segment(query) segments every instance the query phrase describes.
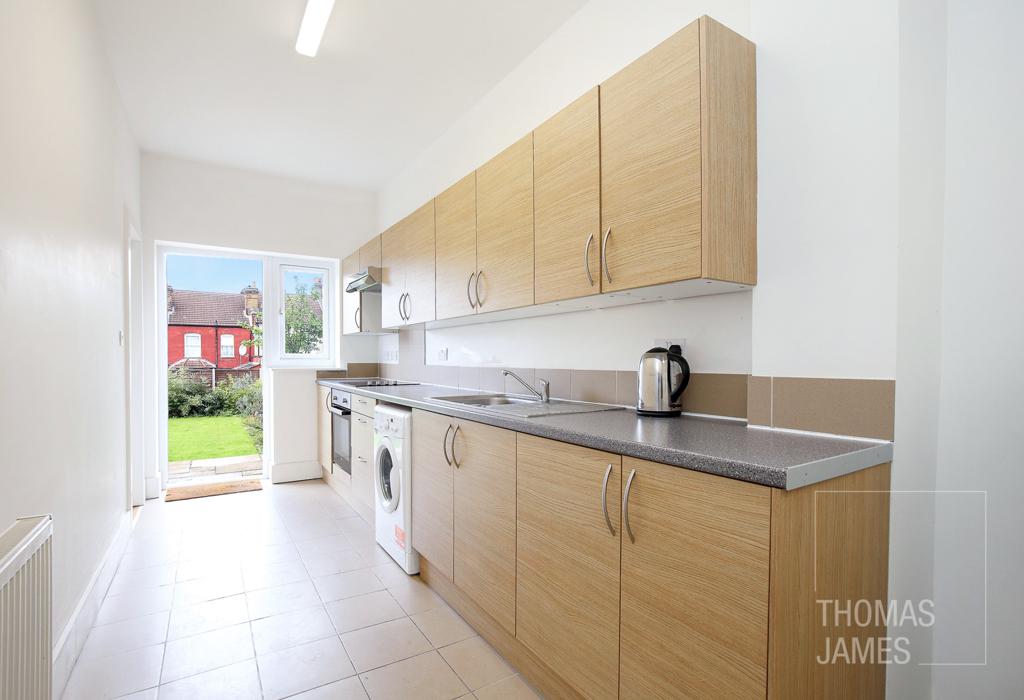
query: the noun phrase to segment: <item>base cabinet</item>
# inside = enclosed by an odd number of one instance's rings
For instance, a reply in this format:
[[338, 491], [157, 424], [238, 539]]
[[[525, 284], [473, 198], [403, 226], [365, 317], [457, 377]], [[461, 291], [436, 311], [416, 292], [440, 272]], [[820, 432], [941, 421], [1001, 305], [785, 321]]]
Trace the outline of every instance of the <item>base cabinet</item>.
[[332, 427], [331, 414], [329, 409], [331, 392], [329, 388], [318, 385], [318, 427], [317, 431], [318, 437], [317, 447], [318, 461], [321, 467], [329, 473], [332, 471]]
[[373, 458], [373, 419], [369, 416], [353, 412], [351, 416], [351, 481], [353, 496], [372, 513], [374, 507]]
[[771, 488], [631, 458], [624, 458], [623, 526], [621, 571], [620, 698], [764, 698], [766, 693]]
[[618, 692], [620, 539], [619, 515], [621, 456], [521, 434], [517, 436], [517, 461], [516, 638], [553, 668], [584, 697], [614, 700]]

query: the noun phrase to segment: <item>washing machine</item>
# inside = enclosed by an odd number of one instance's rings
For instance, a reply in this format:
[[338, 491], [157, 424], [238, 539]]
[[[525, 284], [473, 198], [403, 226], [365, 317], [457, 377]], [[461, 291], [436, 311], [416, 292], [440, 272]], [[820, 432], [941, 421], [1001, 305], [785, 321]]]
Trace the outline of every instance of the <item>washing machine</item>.
[[412, 413], [410, 409], [388, 405], [377, 405], [374, 414], [374, 449], [375, 533], [378, 544], [409, 574], [419, 573], [419, 556], [412, 548], [411, 535], [412, 518], [411, 439]]

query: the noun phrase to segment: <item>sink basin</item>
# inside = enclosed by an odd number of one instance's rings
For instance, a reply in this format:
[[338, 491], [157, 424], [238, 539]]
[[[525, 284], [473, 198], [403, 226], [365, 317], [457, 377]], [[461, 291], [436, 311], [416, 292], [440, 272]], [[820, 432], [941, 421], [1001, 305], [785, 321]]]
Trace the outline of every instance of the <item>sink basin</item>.
[[551, 399], [550, 402], [543, 402], [527, 396], [507, 394], [483, 394], [471, 395], [430, 397], [430, 401], [452, 404], [467, 408], [478, 409], [482, 411], [498, 413], [525, 418], [615, 410], [624, 410], [623, 407], [604, 404]]

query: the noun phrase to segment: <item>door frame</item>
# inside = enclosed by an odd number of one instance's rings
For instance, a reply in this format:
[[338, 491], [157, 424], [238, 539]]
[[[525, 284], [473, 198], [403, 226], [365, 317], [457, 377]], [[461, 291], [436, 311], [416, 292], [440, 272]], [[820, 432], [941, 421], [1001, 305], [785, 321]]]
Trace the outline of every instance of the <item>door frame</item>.
[[144, 346], [143, 315], [143, 242], [141, 234], [129, 211], [124, 209], [124, 324], [123, 339], [125, 364], [125, 434], [126, 478], [126, 510], [143, 505], [145, 501], [144, 411], [145, 407], [143, 350]]

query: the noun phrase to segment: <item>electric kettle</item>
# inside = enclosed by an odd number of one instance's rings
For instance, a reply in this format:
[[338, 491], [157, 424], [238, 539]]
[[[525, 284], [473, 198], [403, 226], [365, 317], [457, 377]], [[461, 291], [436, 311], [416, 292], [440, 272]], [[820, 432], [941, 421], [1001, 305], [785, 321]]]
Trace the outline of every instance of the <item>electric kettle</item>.
[[638, 369], [638, 385], [637, 414], [643, 416], [679, 416], [682, 410], [682, 395], [689, 382], [690, 369], [678, 345], [672, 345], [667, 349], [660, 347], [652, 348], [641, 357]]

